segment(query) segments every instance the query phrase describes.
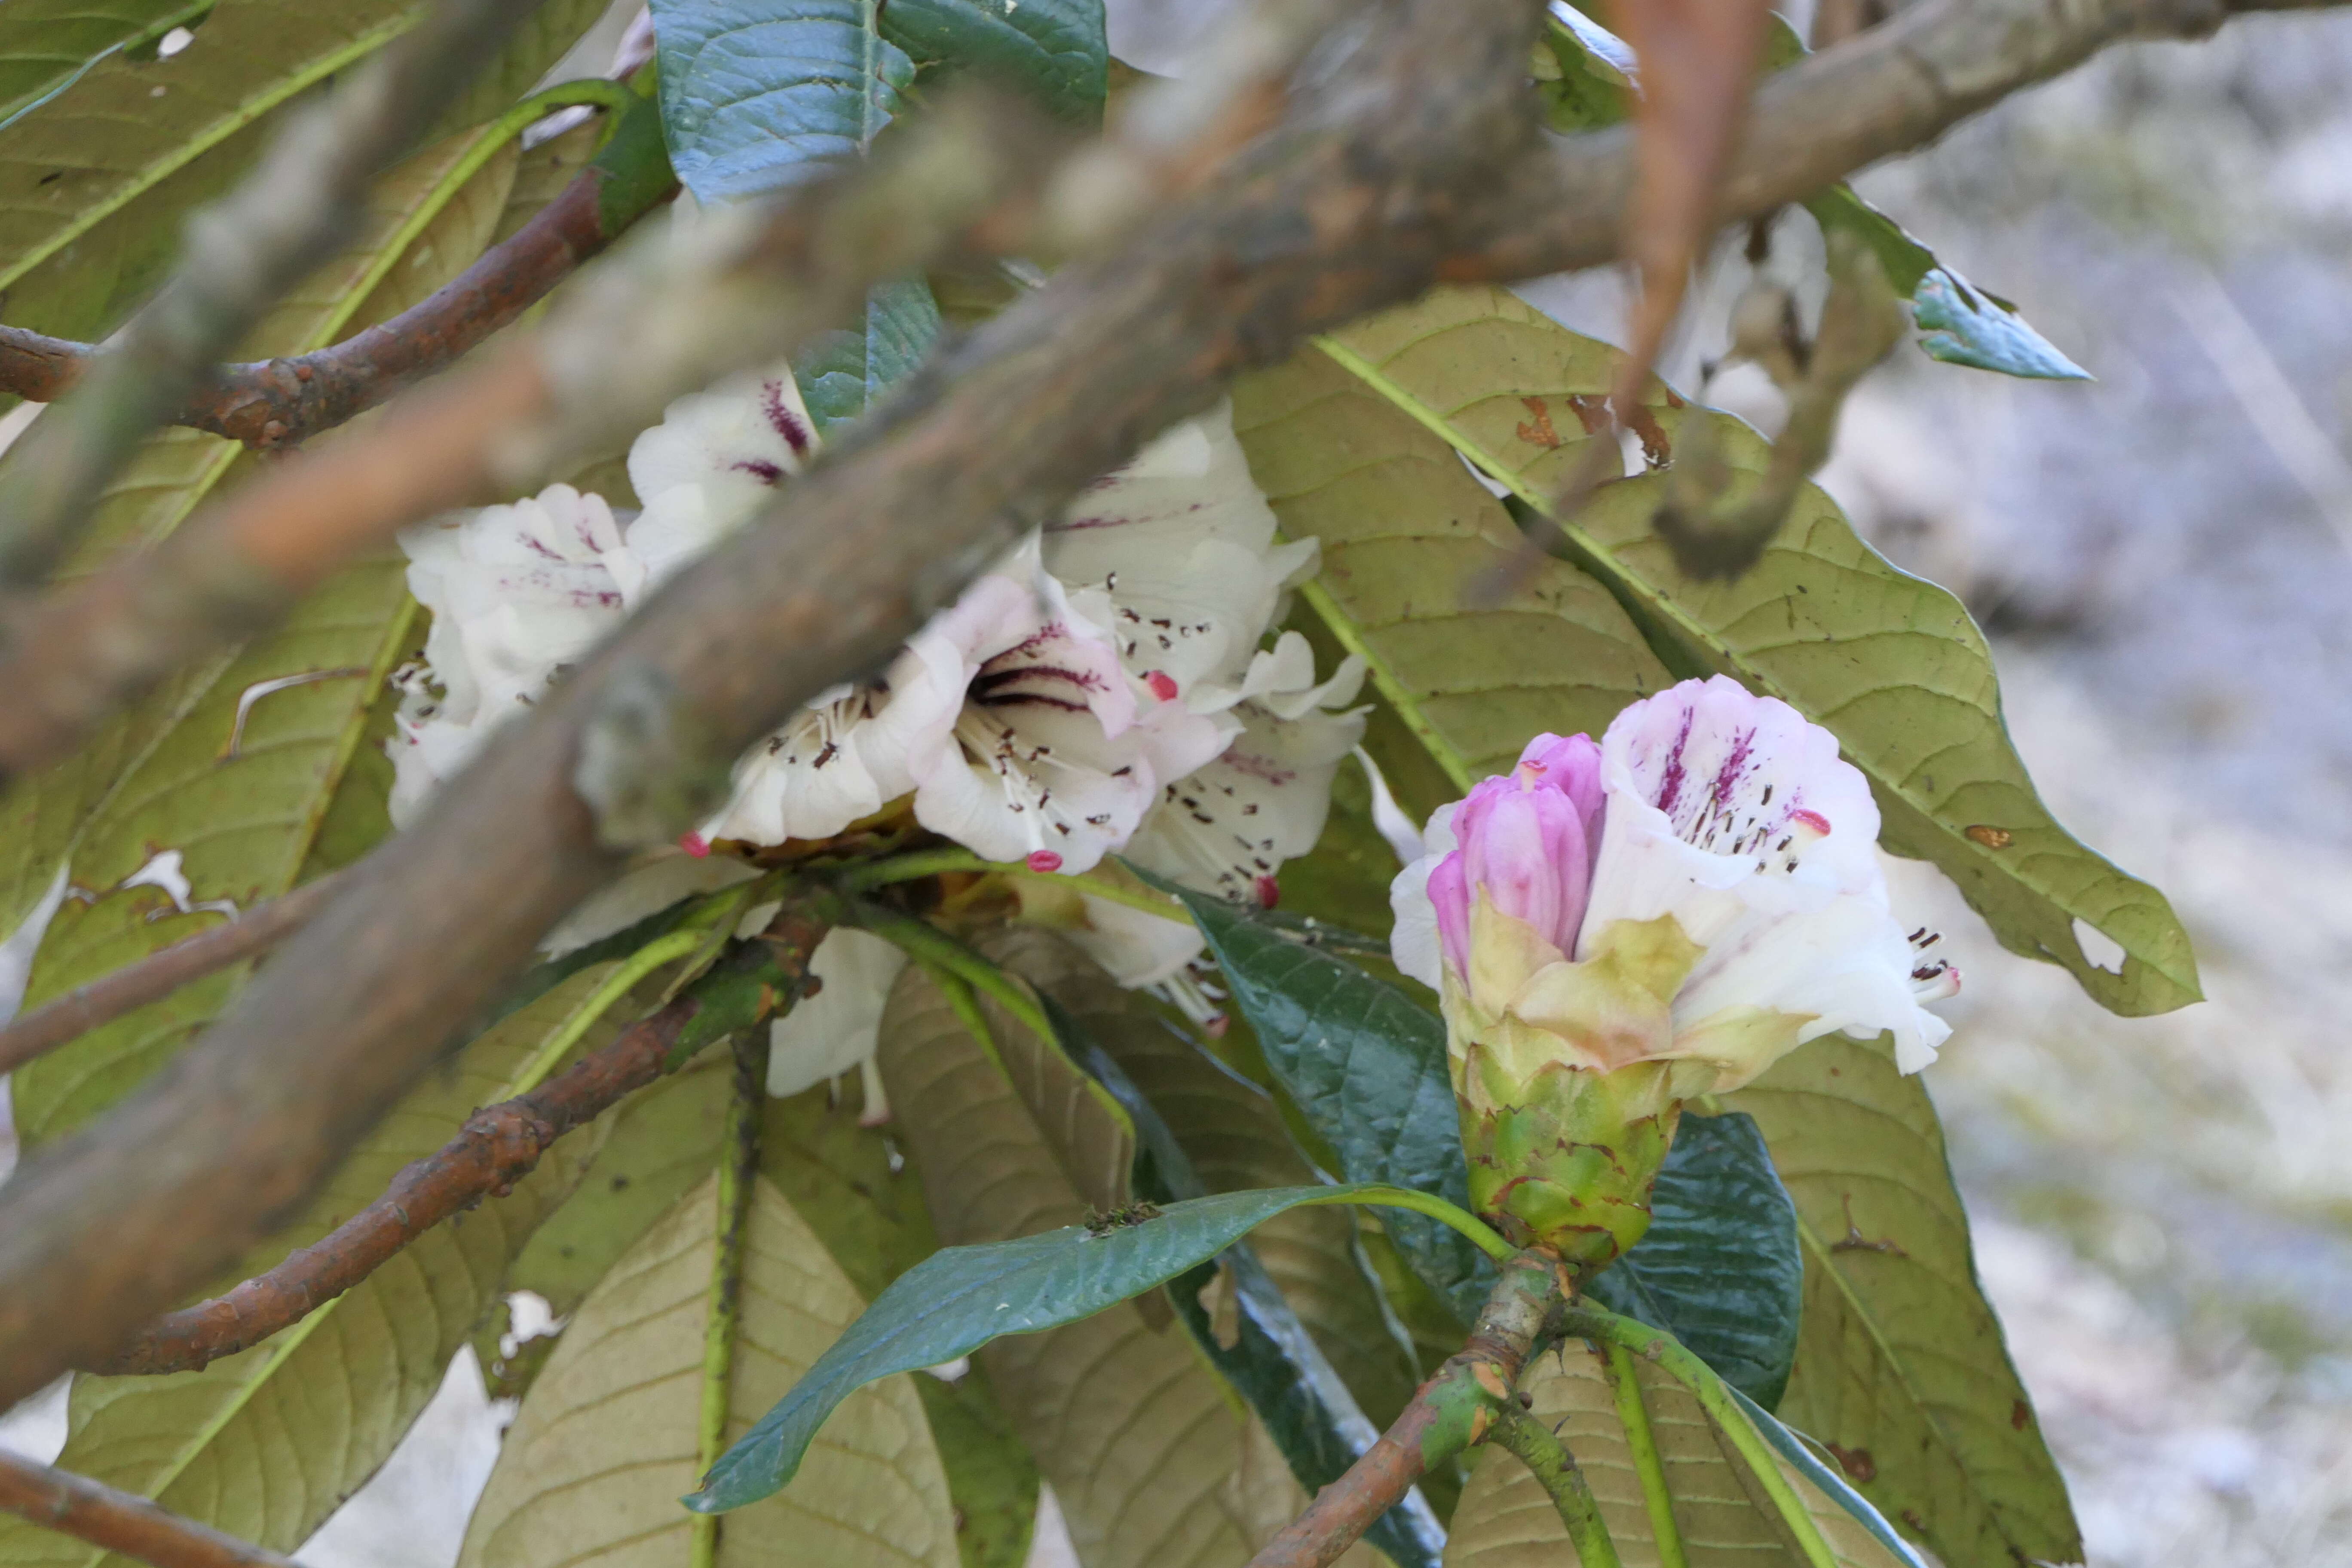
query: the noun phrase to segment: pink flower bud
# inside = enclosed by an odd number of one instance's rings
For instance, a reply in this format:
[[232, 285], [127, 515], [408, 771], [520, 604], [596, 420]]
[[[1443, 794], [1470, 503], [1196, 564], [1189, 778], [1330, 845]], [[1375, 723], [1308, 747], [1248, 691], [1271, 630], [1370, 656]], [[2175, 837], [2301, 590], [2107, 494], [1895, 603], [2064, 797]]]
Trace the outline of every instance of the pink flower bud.
[[1483, 889], [1494, 909], [1527, 923], [1564, 958], [1573, 956], [1577, 931], [1583, 918], [1598, 842], [1602, 797], [1599, 747], [1588, 737], [1542, 734], [1530, 742], [1512, 773], [1488, 779], [1475, 787], [1453, 820], [1459, 847], [1433, 868], [1428, 884], [1445, 957], [1458, 973], [1467, 973], [1470, 922], [1475, 891]]

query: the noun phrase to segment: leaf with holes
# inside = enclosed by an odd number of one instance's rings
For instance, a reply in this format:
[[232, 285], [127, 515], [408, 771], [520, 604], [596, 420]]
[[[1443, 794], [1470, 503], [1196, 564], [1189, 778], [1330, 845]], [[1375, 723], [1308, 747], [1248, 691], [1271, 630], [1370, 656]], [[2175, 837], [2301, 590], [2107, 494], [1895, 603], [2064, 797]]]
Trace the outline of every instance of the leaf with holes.
[[652, 8], [659, 41], [661, 101], [672, 161], [682, 182], [702, 202], [722, 201], [781, 188], [814, 175], [829, 164], [862, 154], [899, 108], [900, 95], [913, 79], [914, 65], [879, 29], [880, 0], [656, 0]]
[[[307, 865], [367, 732], [373, 701], [410, 634], [413, 609], [396, 555], [349, 566], [304, 601], [278, 628], [138, 707], [79, 757], [14, 787], [0, 808], [27, 830], [11, 837], [8, 890], [25, 902], [67, 861], [78, 889], [53, 921], [36, 956], [26, 995], [36, 1005], [216, 922], [220, 913], [284, 891]], [[420, 289], [460, 271], [491, 232], [515, 164], [509, 147], [468, 179], [457, 179], [477, 132], [417, 153], [375, 193], [368, 236], [286, 300], [255, 337], [260, 352], [299, 353], [397, 310]], [[108, 1024], [20, 1070], [14, 1082], [18, 1128], [29, 1144], [47, 1141], [111, 1102], [219, 1013], [248, 971], [241, 964]], [[175, 429], [151, 438], [127, 472], [110, 486], [74, 571], [85, 571], [109, 552], [161, 538], [249, 459], [233, 442]]]
[[[2061, 963], [2105, 1007], [2132, 1016], [2170, 1010], [2200, 995], [2188, 937], [2160, 893], [2116, 868], [2065, 832], [2042, 804], [2004, 730], [1996, 672], [1982, 635], [1950, 594], [1895, 569], [1867, 547], [1818, 488], [1808, 488], [1756, 568], [1728, 584], [1686, 579], [1651, 527], [1664, 479], [1653, 473], [1602, 486], [1565, 532], [1580, 573], [1559, 562], [1544, 568], [1614, 599], [1615, 619], [1587, 616], [1598, 672], [1618, 668], [1626, 687], [1657, 679], [1667, 667], [1725, 671], [1830, 728], [1874, 790], [1889, 850], [1937, 863], [2012, 951]], [[1255, 472], [1289, 532], [1325, 539], [1324, 593], [1311, 598], [1337, 640], [1364, 649], [1395, 720], [1438, 763], [1391, 768], [1391, 784], [1420, 812], [1504, 761], [1536, 730], [1601, 729], [1586, 700], [1613, 697], [1599, 680], [1530, 683], [1521, 672], [1574, 637], [1535, 637], [1521, 610], [1464, 611], [1470, 574], [1497, 550], [1435, 552], [1418, 542], [1462, 538], [1461, 511], [1402, 484], [1368, 488], [1388, 463], [1421, 473], [1461, 455], [1538, 509], [1573, 465], [1618, 361], [1613, 349], [1566, 331], [1500, 289], [1449, 289], [1357, 325], [1236, 389], [1236, 423]], [[1712, 422], [1717, 448], [1737, 471], [1760, 472], [1769, 448], [1738, 420], [1687, 405], [1654, 381], [1633, 422], [1660, 463], [1689, 420]], [[2102, 969], [2083, 952], [2077, 921], [2125, 949], [2121, 973]], [[1383, 403], [1396, 418], [1378, 425], [1362, 413]], [[1374, 726], [1374, 738], [1395, 749], [1399, 732]]]
[[2062, 1479], [2036, 1425], [2030, 1399], [2007, 1356], [2000, 1324], [1976, 1278], [1966, 1212], [1949, 1173], [1940, 1127], [1922, 1082], [1897, 1073], [1885, 1046], [1832, 1036], [1810, 1043], [1726, 1102], [1755, 1118], [1797, 1209], [1806, 1293], [1793, 1373], [1777, 1414], [1791, 1426], [1822, 1442], [1862, 1494], [1951, 1568], [2000, 1568], [2020, 1559], [2079, 1563], [2083, 1549]]

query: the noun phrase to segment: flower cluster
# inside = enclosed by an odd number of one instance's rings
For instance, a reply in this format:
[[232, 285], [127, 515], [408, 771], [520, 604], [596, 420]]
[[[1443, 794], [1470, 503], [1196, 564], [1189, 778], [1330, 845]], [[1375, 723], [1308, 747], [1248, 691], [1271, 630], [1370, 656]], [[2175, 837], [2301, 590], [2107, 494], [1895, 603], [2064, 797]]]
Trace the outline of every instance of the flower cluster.
[[[1275, 872], [1320, 837], [1333, 774], [1360, 737], [1359, 659], [1318, 683], [1309, 645], [1295, 632], [1261, 647], [1291, 587], [1314, 569], [1314, 542], [1282, 543], [1223, 408], [1171, 428], [978, 579], [873, 679], [825, 691], [738, 762], [727, 803], [682, 844], [695, 857], [723, 842], [759, 846], [826, 838], [908, 796], [916, 821], [994, 861], [1076, 875], [1123, 848], [1141, 864], [1202, 888], [1272, 902]], [[562, 484], [520, 502], [453, 516], [404, 535], [412, 592], [435, 616], [423, 668], [409, 672], [394, 754], [394, 819], [402, 823], [509, 718], [537, 701], [573, 662], [661, 584], [743, 524], [814, 456], [819, 442], [792, 374], [781, 370], [681, 399], [632, 446], [627, 468], [644, 510], [632, 518]], [[1164, 981], [1200, 951], [1192, 929], [1088, 898], [1077, 939], [1129, 984]], [[672, 859], [641, 876], [649, 896], [673, 897], [696, 879]], [[601, 930], [628, 912], [625, 892], [590, 911]]]
[[1588, 737], [1538, 736], [1509, 775], [1489, 779], [1430, 821], [1426, 854], [1395, 879], [1393, 953], [1400, 967], [1441, 991], [1476, 1201], [1521, 1234], [1596, 1264], [1630, 1246], [1647, 1221], [1647, 1191], [1685, 1098], [1741, 1088], [1801, 1042], [1835, 1030], [1864, 1037], [1889, 1032], [1905, 1071], [1925, 1067], [1949, 1029], [1921, 1005], [1958, 990], [1958, 972], [1926, 954], [1934, 936], [1906, 933], [1892, 912], [1875, 849], [1879, 816], [1862, 774], [1839, 758], [1835, 738], [1787, 706], [1722, 678], [1686, 683], [1625, 709], [1597, 745]]

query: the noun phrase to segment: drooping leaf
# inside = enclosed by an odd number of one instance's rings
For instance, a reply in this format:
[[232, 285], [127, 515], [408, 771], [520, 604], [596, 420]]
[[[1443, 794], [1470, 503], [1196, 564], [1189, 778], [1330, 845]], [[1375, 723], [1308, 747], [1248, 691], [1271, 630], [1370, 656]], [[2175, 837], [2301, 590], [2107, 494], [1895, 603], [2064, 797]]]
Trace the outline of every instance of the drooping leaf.
[[1998, 1568], [2019, 1559], [2079, 1563], [2083, 1549], [2063, 1485], [2005, 1348], [2000, 1324], [1976, 1279], [1966, 1212], [1950, 1176], [1940, 1126], [1922, 1083], [1896, 1072], [1885, 1046], [1832, 1036], [1810, 1043], [1726, 1102], [1755, 1118], [1796, 1206], [1805, 1258], [1805, 1303], [1793, 1373], [1777, 1414], [1792, 1427], [1821, 1441], [1864, 1497], [1952, 1568]]
[[[1338, 1479], [1378, 1440], [1381, 1429], [1370, 1418], [1286, 1299], [1251, 1241], [1242, 1241], [1172, 1281], [1168, 1292], [1199, 1350], [1255, 1410], [1304, 1490], [1311, 1496]], [[1085, 1040], [1087, 1062], [1128, 1109], [1139, 1132], [1138, 1192], [1167, 1205], [1206, 1196], [1210, 1190], [1174, 1132], [1131, 1076], [1062, 1007], [1048, 1000], [1065, 1038]], [[1367, 1529], [1363, 1538], [1401, 1568], [1434, 1567], [1444, 1542], [1443, 1528], [1416, 1488]]]
[[[594, 1147], [584, 1133], [561, 1142], [513, 1192], [425, 1233], [355, 1288], [258, 1345], [198, 1371], [161, 1376], [76, 1377], [65, 1466], [277, 1551], [291, 1552], [380, 1465], [438, 1387], [449, 1359], [499, 1296], [509, 1265], [538, 1224], [563, 1199]], [[469, 1045], [446, 1071], [428, 1076], [352, 1152], [296, 1225], [257, 1250], [215, 1289], [276, 1264], [293, 1247], [311, 1243], [380, 1194], [402, 1165], [440, 1148], [477, 1107], [508, 1097], [513, 1074], [603, 974], [587, 973]], [[102, 1568], [128, 1563], [14, 1517], [0, 1518], [0, 1564]], [[617, 1025], [608, 1023], [587, 1042], [600, 1045]]]
[[[998, 1340], [975, 1358], [1020, 1437], [1054, 1489], [1081, 1559], [1092, 1568], [1226, 1568], [1244, 1560], [1306, 1500], [1277, 1450], [1171, 1321], [1166, 1306], [1148, 1318], [1139, 1302], [1044, 1333]], [[1029, 1111], [926, 975], [913, 971], [900, 978], [884, 1021], [879, 1058], [898, 1128], [941, 1238], [950, 1243], [985, 1243], [1078, 1222], [1088, 1211]], [[1108, 1118], [1089, 1099], [1069, 1102], [1073, 1116]]]
[[724, 1511], [770, 1495], [795, 1474], [808, 1445], [831, 1411], [851, 1392], [882, 1376], [954, 1361], [1003, 1336], [1032, 1333], [1087, 1319], [1149, 1291], [1226, 1249], [1262, 1221], [1301, 1205], [1373, 1200], [1385, 1189], [1370, 1185], [1303, 1187], [1215, 1195], [1169, 1205], [1130, 1218], [1129, 1210], [1093, 1224], [1072, 1226], [1003, 1242], [944, 1248], [900, 1278], [833, 1346], [795, 1388], [715, 1466], [694, 1504], [706, 1511]]
[[1890, 218], [1841, 183], [1806, 202], [1807, 208], [1825, 230], [1842, 229], [1860, 237], [1877, 257], [1891, 285], [1911, 300], [1924, 351], [1937, 360], [2026, 378], [2070, 380], [2090, 379], [2089, 374], [2040, 334], [2007, 303], [1968, 282]]
[[[1844, 753], [1873, 783], [1889, 849], [1937, 863], [2012, 951], [2062, 963], [2105, 1006], [2131, 1015], [2170, 1010], [2199, 995], [2189, 940], [2159, 892], [2121, 872], [2066, 833], [2042, 805], [2006, 733], [1990, 650], [1961, 605], [1943, 590], [1897, 571], [1864, 545], [1818, 488], [1802, 490], [1789, 522], [1753, 570], [1727, 584], [1686, 579], [1649, 523], [1661, 500], [1661, 475], [1604, 484], [1565, 530], [1577, 562], [1633, 613], [1645, 654], [1653, 643], [1786, 700], [1837, 734]], [[1391, 449], [1348, 416], [1381, 400], [1539, 509], [1586, 439], [1580, 422], [1613, 374], [1614, 350], [1567, 331], [1500, 290], [1457, 289], [1357, 324], [1292, 363], [1244, 383], [1236, 392], [1237, 429], [1288, 531], [1349, 542], [1390, 529], [1444, 529], [1448, 516], [1405, 495], [1361, 495], [1351, 516], [1318, 493], [1304, 506], [1287, 478], [1303, 461], [1368, 471], [1367, 453]], [[1348, 580], [1346, 554], [1328, 572], [1334, 633], [1368, 647], [1382, 693], [1457, 780], [1488, 765], [1538, 729], [1599, 728], [1556, 698], [1520, 707], [1490, 694], [1537, 653], [1517, 617], [1461, 613], [1465, 578], [1428, 563], [1418, 577], [1391, 572], [1370, 591]], [[1759, 437], [1734, 419], [1686, 405], [1653, 383], [1643, 437], [1663, 461], [1687, 420], [1713, 421], [1717, 447], [1737, 471], [1760, 472], [1768, 453]], [[1468, 670], [1488, 692], [1475, 751], [1431, 723], [1432, 698]], [[1386, 629], [1418, 615], [1444, 616], [1454, 652], [1409, 665]], [[2092, 963], [2073, 931], [2077, 919], [2119, 943], [2127, 954], [2120, 974]], [[1399, 765], [1390, 780], [1416, 811], [1431, 807], [1427, 776]], [[1346, 398], [1319, 432], [1283, 413]], [[1317, 457], [1325, 442], [1338, 442], [1340, 458]]]
[[882, 32], [921, 68], [970, 68], [1004, 85], [1024, 89], [1061, 118], [1090, 124], [1099, 117], [1107, 91], [1108, 55], [1103, 0], [888, 0], [882, 12]]
[[652, 8], [658, 36], [662, 108], [672, 161], [682, 182], [701, 201], [717, 202], [777, 189], [811, 177], [828, 164], [861, 154], [895, 114], [915, 71], [912, 61], [879, 30], [880, 0], [657, 0]]
[[939, 335], [941, 317], [927, 283], [919, 277], [880, 284], [870, 291], [862, 331], [835, 331], [814, 340], [799, 358], [794, 374], [819, 436], [830, 437], [837, 426], [856, 419], [923, 361]]
[[[680, 1198], [592, 1290], [526, 1397], [468, 1529], [462, 1568], [550, 1568], [591, 1558], [605, 1563], [673, 1564], [685, 1560], [693, 1520], [676, 1500], [694, 1484], [710, 1277], [719, 1241], [715, 1176]], [[859, 1391], [826, 1426], [797, 1485], [721, 1525], [715, 1561], [722, 1567], [818, 1563], [850, 1568], [954, 1568], [958, 1562], [947, 1486], [917, 1392], [903, 1376]], [[801, 1378], [864, 1303], [803, 1220], [765, 1179], [755, 1179], [744, 1241], [744, 1277], [730, 1389], [730, 1435]]]
[[1804, 1439], [1735, 1387], [1729, 1390], [1734, 1402], [1784, 1463], [1854, 1519], [1888, 1552], [1910, 1568], [1926, 1568], [1926, 1563], [1910, 1542], [1905, 1541], [1874, 1508], [1850, 1486], [1837, 1471], [1819, 1458]]
[[[1765, 1568], [1802, 1568], [1807, 1561], [1757, 1482], [1691, 1394], [1648, 1361], [1633, 1356], [1630, 1363], [1658, 1457], [1657, 1469], [1687, 1562], [1695, 1568], [1727, 1568], [1734, 1563]], [[1658, 1562], [1657, 1534], [1605, 1359], [1583, 1341], [1573, 1340], [1538, 1355], [1519, 1381], [1534, 1415], [1555, 1431], [1581, 1468], [1623, 1562]], [[1481, 1456], [1454, 1518], [1445, 1568], [1549, 1568], [1577, 1560], [1551, 1500], [1523, 1463], [1490, 1445]], [[1783, 1462], [1781, 1468], [1841, 1568], [1916, 1568], [1813, 1481], [1805, 1468]]]
[[[225, 903], [238, 909], [286, 890], [304, 870], [367, 731], [372, 707], [396, 655], [408, 646], [413, 609], [396, 552], [347, 567], [304, 601], [277, 630], [175, 680], [62, 766], [14, 785], [0, 808], [13, 826], [6, 888], [13, 902], [30, 902], [62, 862], [84, 895], [68, 899], [37, 952], [26, 995], [37, 1003], [215, 922]], [[475, 140], [469, 133], [419, 153], [383, 184], [373, 203], [368, 237], [281, 303], [252, 341], [256, 353], [300, 353], [397, 310], [470, 262], [494, 224], [515, 164], [509, 149], [459, 185], [449, 180]], [[14, 1088], [19, 1131], [34, 1143], [79, 1123], [148, 1073], [236, 994], [247, 969], [222, 971], [101, 1028], [20, 1070]], [[164, 536], [226, 479], [252, 463], [233, 442], [178, 428], [153, 437], [107, 494], [70, 571], [88, 571], [109, 553]], [[168, 885], [125, 888], [143, 870], [167, 884], [158, 856], [186, 880], [185, 908]]]
[[1653, 1192], [1653, 1228], [1627, 1255], [1590, 1282], [1589, 1292], [1608, 1307], [1672, 1333], [1733, 1386], [1769, 1410], [1780, 1402], [1795, 1352], [1803, 1299], [1803, 1265], [1793, 1207], [1753, 1121], [1738, 1112], [1705, 1117], [1685, 1112]]
[[[1467, 1207], [1467, 1178], [1442, 1023], [1400, 991], [1342, 961], [1276, 933], [1214, 897], [1163, 884], [1182, 898], [1202, 931], [1278, 1080], [1337, 1154], [1344, 1180], [1416, 1188]], [[1446, 1299], [1465, 1324], [1474, 1318], [1491, 1287], [1493, 1268], [1467, 1239], [1432, 1218], [1391, 1212], [1381, 1222], [1414, 1269]]]

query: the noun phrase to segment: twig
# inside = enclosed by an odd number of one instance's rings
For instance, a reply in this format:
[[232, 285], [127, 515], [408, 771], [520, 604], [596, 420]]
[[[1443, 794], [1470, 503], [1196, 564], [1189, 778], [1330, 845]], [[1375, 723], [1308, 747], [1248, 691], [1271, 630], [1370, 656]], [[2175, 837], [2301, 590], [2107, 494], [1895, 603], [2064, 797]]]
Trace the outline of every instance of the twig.
[[78, 387], [26, 433], [0, 485], [0, 592], [24, 590], [38, 580], [139, 441], [180, 405], [198, 381], [275, 301], [344, 243], [362, 221], [366, 187], [406, 151], [532, 6], [525, 0], [437, 0], [420, 22], [324, 103], [292, 118], [254, 173], [223, 201], [190, 220], [184, 264], [161, 292], [122, 328]]
[[147, 1499], [0, 1449], [0, 1507], [44, 1527], [161, 1568], [298, 1568], [292, 1560], [165, 1510]]
[[[511, 236], [483, 253], [459, 277], [407, 310], [336, 344], [299, 356], [222, 366], [208, 374], [167, 420], [265, 448], [294, 445], [382, 403], [405, 386], [445, 368], [521, 313], [677, 190], [660, 142], [657, 108], [648, 100], [635, 100], [597, 160]], [[80, 381], [100, 349], [0, 325], [0, 389], [37, 402], [52, 402]]]
[[[1716, 206], [1718, 222], [1744, 221], [1802, 198], [1875, 162], [1927, 144], [1958, 123], [2018, 90], [2061, 74], [2108, 46], [2132, 39], [2202, 37], [2236, 15], [2327, 7], [2338, 0], [1919, 0], [1885, 21], [1776, 74], [1758, 86], [1749, 123], [1726, 173]], [[1487, 240], [1453, 259], [1446, 271], [1454, 279], [1503, 282], [1597, 265], [1615, 258], [1633, 186], [1633, 131], [1617, 127], [1571, 137], [1523, 162], [1491, 200]]]
[[1591, 1488], [1577, 1463], [1551, 1430], [1507, 1400], [1486, 1440], [1510, 1451], [1525, 1464], [1553, 1501], [1577, 1552], [1580, 1568], [1620, 1568], [1620, 1556]]
[[590, 1121], [630, 1093], [675, 1069], [710, 1042], [737, 1033], [791, 1003], [827, 925], [806, 902], [787, 906], [764, 938], [746, 943], [667, 1005], [628, 1027], [617, 1039], [530, 1093], [476, 1111], [450, 1143], [402, 1169], [383, 1194], [326, 1237], [220, 1297], [168, 1314], [141, 1329], [122, 1350], [86, 1369], [111, 1376], [193, 1371], [259, 1342], [355, 1286], [432, 1226], [488, 1196], [502, 1195], [532, 1169], [556, 1140]]
[[[874, 282], [915, 268], [975, 234], [985, 249], [1021, 231], [1051, 131], [1024, 110], [969, 100], [940, 105], [875, 163], [798, 189], [775, 210], [712, 212], [688, 234], [649, 235], [582, 283], [545, 329], [517, 340], [483, 364], [395, 402], [367, 437], [298, 456], [186, 522], [162, 543], [60, 591], [28, 614], [0, 665], [0, 776], [34, 770], [65, 756], [102, 719], [193, 655], [262, 629], [341, 564], [384, 543], [406, 522], [536, 481], [568, 459], [653, 422], [670, 400], [743, 365], [772, 363], [813, 333], [855, 312]], [[509, 295], [496, 308], [509, 316], [529, 301]]]
[[[0, 1401], [37, 1390], [73, 1360], [105, 1353], [137, 1322], [237, 1256], [306, 1194], [521, 962], [539, 934], [624, 864], [588, 802], [634, 784], [683, 832], [699, 803], [665, 779], [716, 773], [824, 687], [877, 667], [1031, 518], [1048, 516], [1167, 424], [1206, 405], [1231, 374], [1283, 356], [1307, 334], [1423, 291], [1433, 279], [1480, 184], [1534, 142], [1533, 101], [1518, 89], [1537, 13], [1522, 0], [1391, 0], [1349, 31], [1346, 68], [1319, 73], [1283, 126], [1189, 200], [1169, 203], [1100, 258], [1074, 264], [938, 361], [711, 556], [676, 577], [521, 722], [509, 728], [271, 963], [214, 1028], [95, 1123], [35, 1154], [0, 1192]], [[612, 384], [611, 363], [636, 363], [606, 343], [580, 373]], [[669, 318], [698, 301], [631, 298], [642, 314]], [[429, 468], [447, 447], [400, 446], [397, 463]], [[667, 731], [673, 743], [642, 750], [625, 739], [631, 725]], [[288, 520], [319, 527], [345, 500]], [[582, 761], [603, 755], [619, 764], [583, 778]]]
[[170, 994], [201, 977], [272, 949], [324, 906], [340, 885], [340, 873], [328, 875], [243, 911], [226, 922], [164, 948], [21, 1015], [0, 1027], [0, 1074], [4, 1074], [99, 1026]]
[[1428, 1379], [1386, 1432], [1337, 1480], [1322, 1489], [1307, 1510], [1256, 1553], [1248, 1568], [1319, 1568], [1337, 1560], [1433, 1465], [1485, 1438], [1504, 1410], [1532, 1346], [1564, 1298], [1565, 1279], [1557, 1261], [1528, 1251], [1507, 1263], [1465, 1345]]
[[[698, 1426], [697, 1475], [706, 1475], [725, 1450], [751, 1217], [759, 1174], [770, 1041], [768, 1031], [754, 1030], [739, 1037], [734, 1043], [734, 1068], [726, 1130], [726, 1156], [719, 1170], [716, 1194], [719, 1225], [708, 1302]], [[692, 1516], [688, 1568], [715, 1568], [723, 1516], [698, 1512]]]

